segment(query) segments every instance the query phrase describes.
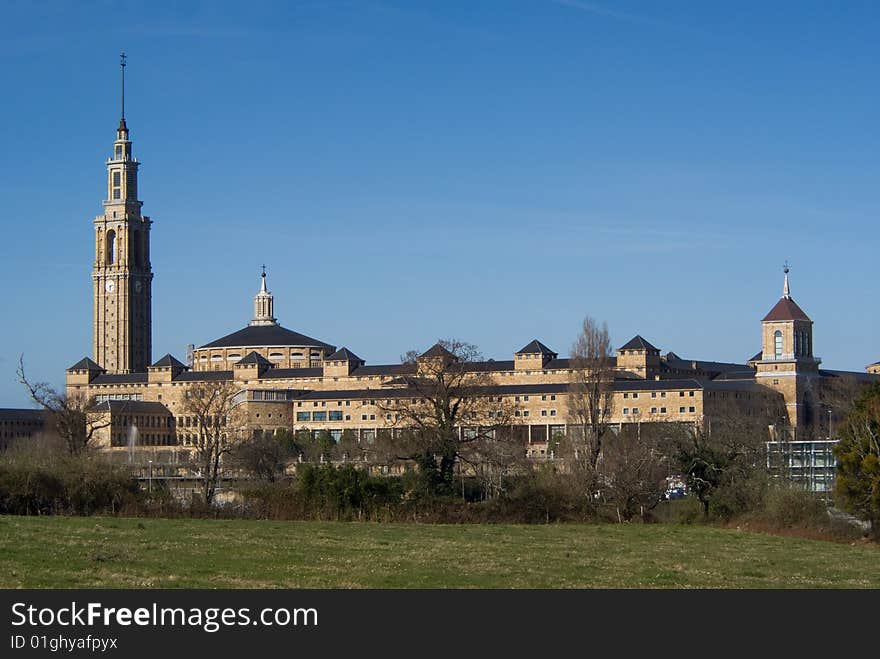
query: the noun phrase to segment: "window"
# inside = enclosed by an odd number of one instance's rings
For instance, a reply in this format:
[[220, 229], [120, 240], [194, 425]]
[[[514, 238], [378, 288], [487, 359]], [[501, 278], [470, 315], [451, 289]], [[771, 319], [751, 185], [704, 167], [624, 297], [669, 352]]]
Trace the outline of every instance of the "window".
[[541, 398], [542, 401], [546, 401], [547, 400], [547, 396], [546, 395], [542, 395]]
[[632, 410], [632, 414], [634, 415], [638, 415], [639, 411], [639, 408], [635, 407]]
[[296, 418], [298, 422], [304, 422], [310, 421], [310, 413], [308, 412], [297, 412]]
[[694, 392], [692, 391], [690, 391], [689, 394], [690, 397], [693, 397], [694, 396]]
[[555, 417], [557, 412], [556, 411], [555, 409], [551, 409], [550, 411], [550, 415], [551, 417]]
[[685, 407], [681, 406], [683, 407], [679, 407], [679, 413], [684, 413], [685, 411]]
[[115, 159], [117, 160], [121, 160], [123, 151], [122, 145], [116, 145], [115, 150]]
[[523, 412], [523, 416], [526, 417], [528, 417], [530, 414], [528, 410], [527, 410]]
[[329, 421], [343, 421], [343, 415], [342, 411], [338, 410], [331, 410], [329, 413]]
[[367, 420], [367, 415], [362, 413], [361, 418], [363, 421]]
[[661, 407], [660, 409], [660, 413], [662, 414], [666, 414], [667, 412], [667, 408], [665, 407]]
[[628, 392], [624, 392], [623, 397], [624, 399], [628, 399], [629, 398], [629, 394]]
[[696, 412], [695, 411], [695, 407], [694, 406], [690, 406], [689, 408], [689, 412], [692, 413]]
[[546, 417], [547, 415], [547, 410], [541, 410], [541, 415], [542, 417]]
[[106, 262], [111, 265], [115, 263], [116, 259], [116, 236], [115, 231], [111, 230], [107, 232], [106, 241]]
[[656, 398], [657, 396], [657, 392], [652, 392], [651, 395], [652, 398]]
[[624, 407], [623, 409], [623, 413], [624, 415], [628, 415], [629, 413], [629, 409], [628, 407]]
[[783, 344], [782, 333], [779, 329], [774, 332], [774, 354], [777, 359], [781, 358], [783, 351]]
[[664, 391], [665, 392], [661, 392], [660, 396], [662, 397], [660, 398], [665, 398], [666, 396], [666, 392]]
[[527, 402], [529, 401], [529, 396], [527, 395], [523, 397], [524, 401]]
[[326, 421], [327, 419], [327, 412], [325, 411], [315, 411], [313, 414], [313, 421]]
[[521, 415], [521, 411], [520, 410], [516, 410], [515, 412], [515, 416], [518, 417], [522, 416]]
[[658, 410], [658, 408], [656, 407], [651, 407], [651, 414], [657, 414]]
[[638, 397], [638, 393], [633, 393], [632, 397], [633, 399], [637, 399]]

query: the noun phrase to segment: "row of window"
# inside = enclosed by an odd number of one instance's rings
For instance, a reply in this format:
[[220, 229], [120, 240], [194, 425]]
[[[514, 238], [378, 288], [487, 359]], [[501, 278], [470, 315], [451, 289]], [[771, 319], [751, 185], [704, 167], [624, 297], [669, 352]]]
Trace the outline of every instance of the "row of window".
[[127, 394], [115, 393], [113, 394], [100, 394], [95, 397], [96, 402], [99, 403], [110, 401], [126, 401], [130, 400], [135, 401], [143, 401], [143, 394]]
[[[639, 415], [639, 408], [637, 407], [629, 408], [624, 406], [623, 411], [623, 415], [630, 415], [635, 416]], [[650, 407], [651, 414], [667, 414], [667, 407]], [[687, 413], [695, 413], [695, 407], [690, 405], [687, 409]], [[679, 413], [686, 413], [686, 407], [681, 405], [679, 408]]]
[[[314, 421], [318, 422], [327, 421], [343, 421], [343, 412], [339, 410], [331, 410], [329, 411], [301, 412], [296, 412], [296, 422], [305, 422]], [[351, 420], [350, 415], [345, 415], [344, 420], [349, 421]], [[365, 415], [363, 418], [366, 419]]]
[[[623, 398], [626, 399], [630, 398], [635, 399], [639, 399], [639, 392], [623, 392]], [[651, 398], [667, 398], [667, 392], [663, 391], [659, 392], [651, 392]], [[694, 391], [679, 391], [679, 397], [694, 397], [695, 393]]]

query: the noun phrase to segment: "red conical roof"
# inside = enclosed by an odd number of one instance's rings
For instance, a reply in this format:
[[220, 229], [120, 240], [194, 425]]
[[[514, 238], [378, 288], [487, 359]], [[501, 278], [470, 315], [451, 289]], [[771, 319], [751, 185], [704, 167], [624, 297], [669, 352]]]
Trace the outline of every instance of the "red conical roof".
[[810, 321], [811, 320], [800, 307], [796, 304], [792, 298], [783, 296], [764, 318], [762, 322], [775, 321], [800, 320]]

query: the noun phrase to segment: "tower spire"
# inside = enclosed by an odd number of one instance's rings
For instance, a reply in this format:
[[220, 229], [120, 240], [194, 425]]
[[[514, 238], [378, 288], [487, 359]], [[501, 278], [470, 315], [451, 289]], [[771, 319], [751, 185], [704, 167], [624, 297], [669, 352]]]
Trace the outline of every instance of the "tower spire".
[[125, 118], [125, 101], [124, 97], [125, 85], [125, 68], [127, 64], [127, 57], [125, 53], [121, 51], [120, 56], [121, 84], [121, 110], [120, 121], [118, 131], [123, 131], [127, 132], [127, 128]]
[[127, 55], [123, 52], [121, 52], [120, 57], [121, 79], [121, 121], [125, 122], [124, 121], [124, 98], [125, 82], [124, 73], [126, 65]]
[[260, 289], [258, 293], [254, 298], [254, 316], [249, 325], [253, 326], [277, 325], [277, 321], [274, 315], [274, 298], [267, 289], [265, 265], [262, 268]]
[[790, 293], [789, 275], [790, 267], [787, 260], [783, 265], [784, 277], [783, 297], [789, 300], [791, 296]]

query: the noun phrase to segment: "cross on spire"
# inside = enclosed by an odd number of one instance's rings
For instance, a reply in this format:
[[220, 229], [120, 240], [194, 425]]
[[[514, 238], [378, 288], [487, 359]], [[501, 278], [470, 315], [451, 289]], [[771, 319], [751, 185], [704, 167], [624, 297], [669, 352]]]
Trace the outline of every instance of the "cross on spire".
[[125, 53], [121, 51], [120, 56], [121, 82], [121, 121], [125, 122], [124, 121], [124, 70], [127, 64], [127, 57]]
[[784, 275], [784, 282], [783, 297], [787, 299], [791, 297], [790, 294], [790, 288], [789, 279], [788, 275], [790, 270], [790, 266], [788, 260], [786, 260], [783, 267]]

